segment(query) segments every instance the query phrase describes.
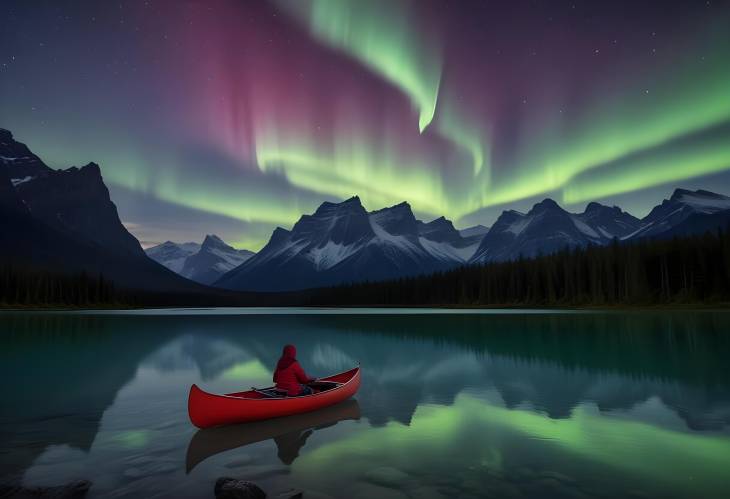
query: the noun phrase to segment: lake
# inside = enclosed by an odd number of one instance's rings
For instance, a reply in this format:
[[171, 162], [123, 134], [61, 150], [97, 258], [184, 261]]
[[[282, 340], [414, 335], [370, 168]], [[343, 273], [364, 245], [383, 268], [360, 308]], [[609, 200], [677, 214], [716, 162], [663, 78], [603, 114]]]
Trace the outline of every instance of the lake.
[[[5, 312], [0, 315], [0, 371], [4, 396], [0, 413], [0, 482], [47, 487], [85, 478], [94, 482], [87, 497], [213, 497], [213, 482], [222, 475], [254, 481], [272, 496], [304, 490], [304, 498], [588, 497], [726, 498], [730, 491], [730, 311], [605, 312], [402, 310], [333, 310], [199, 309], [75, 313]], [[187, 417], [187, 394], [192, 383], [217, 393], [270, 385], [271, 373], [284, 343], [296, 343], [299, 360], [309, 375], [322, 376], [362, 364], [362, 386], [354, 400], [327, 409], [266, 424], [240, 425], [198, 431]]]

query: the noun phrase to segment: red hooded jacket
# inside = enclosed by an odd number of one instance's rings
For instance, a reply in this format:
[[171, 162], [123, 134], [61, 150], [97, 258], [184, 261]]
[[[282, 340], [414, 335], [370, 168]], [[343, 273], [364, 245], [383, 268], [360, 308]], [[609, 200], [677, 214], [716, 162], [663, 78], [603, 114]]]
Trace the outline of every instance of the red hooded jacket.
[[276, 388], [286, 391], [288, 395], [298, 395], [302, 390], [302, 384], [312, 381], [306, 374], [296, 359], [296, 349], [294, 345], [285, 345], [282, 355], [278, 362], [274, 373], [273, 380], [276, 384]]

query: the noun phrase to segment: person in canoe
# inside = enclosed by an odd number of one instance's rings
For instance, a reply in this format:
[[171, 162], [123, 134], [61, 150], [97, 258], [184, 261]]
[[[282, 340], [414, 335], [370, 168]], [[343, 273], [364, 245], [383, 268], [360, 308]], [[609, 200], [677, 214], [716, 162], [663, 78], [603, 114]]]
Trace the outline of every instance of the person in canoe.
[[310, 395], [314, 392], [307, 384], [316, 381], [316, 379], [308, 377], [299, 363], [296, 358], [296, 346], [289, 344], [284, 347], [282, 355], [278, 362], [273, 376], [273, 380], [276, 384], [276, 390], [285, 391], [288, 396]]

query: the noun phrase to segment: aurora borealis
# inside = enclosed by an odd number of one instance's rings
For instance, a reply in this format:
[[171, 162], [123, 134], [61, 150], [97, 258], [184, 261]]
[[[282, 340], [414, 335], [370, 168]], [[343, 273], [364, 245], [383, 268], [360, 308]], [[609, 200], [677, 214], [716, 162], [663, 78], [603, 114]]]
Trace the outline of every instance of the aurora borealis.
[[323, 202], [358, 195], [369, 210], [407, 200], [423, 219], [445, 215], [461, 227], [475, 223], [490, 224], [503, 208], [523, 209], [547, 196], [576, 211], [592, 200], [619, 205], [641, 216], [678, 186], [730, 193], [730, 9], [728, 2], [508, 2], [421, 0], [282, 0], [140, 1], [112, 2], [6, 1], [0, 8], [7, 27], [0, 34], [0, 122], [55, 168], [98, 161], [125, 223], [142, 241], [198, 240], [211, 231], [240, 247], [261, 248], [275, 225], [288, 226]]

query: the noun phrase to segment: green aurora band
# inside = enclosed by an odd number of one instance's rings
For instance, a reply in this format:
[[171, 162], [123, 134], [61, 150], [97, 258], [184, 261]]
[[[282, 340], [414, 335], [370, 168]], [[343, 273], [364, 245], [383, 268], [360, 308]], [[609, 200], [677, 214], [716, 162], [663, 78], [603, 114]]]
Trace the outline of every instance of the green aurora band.
[[[563, 129], [558, 122], [541, 130], [542, 136], [533, 138], [532, 144], [547, 144], [537, 151], [526, 151], [520, 163], [530, 165], [527, 169], [513, 168], [512, 180], [495, 187], [488, 197], [488, 205], [498, 205], [562, 189], [564, 203], [575, 203], [590, 200], [597, 194], [618, 194], [729, 169], [730, 161], [724, 160], [730, 153], [730, 140], [716, 142], [711, 146], [690, 147], [693, 152], [682, 153], [683, 165], [674, 157], [672, 168], [665, 165], [668, 158], [674, 151], [671, 142], [730, 122], [730, 40], [725, 32], [715, 29], [701, 46], [675, 61], [676, 65], [642, 82], [633, 82], [612, 93], [597, 88], [593, 107], [573, 126]], [[588, 186], [591, 176], [584, 176], [575, 186], [570, 183], [577, 175], [609, 166], [611, 171], [600, 174], [601, 185]], [[652, 152], [640, 162], [634, 162], [634, 155], [643, 151]]]
[[291, 12], [306, 24], [317, 39], [331, 46], [346, 52], [407, 94], [419, 114], [418, 125], [421, 132], [431, 123], [435, 114], [441, 76], [441, 56], [432, 48], [424, 48], [425, 43], [414, 29], [404, 3], [390, 0], [370, 0], [365, 2], [354, 0], [296, 0], [278, 2], [286, 11]]
[[[484, 137], [476, 126], [467, 126], [463, 117], [448, 101], [441, 101], [435, 133], [450, 142], [458, 151], [459, 160], [443, 173], [438, 160], [421, 155], [415, 158], [398, 150], [398, 129], [379, 140], [372, 140], [365, 134], [337, 132], [330, 148], [324, 148], [312, 138], [298, 130], [295, 137], [285, 137], [278, 126], [266, 125], [256, 137], [256, 162], [263, 171], [281, 171], [296, 186], [319, 193], [344, 198], [358, 194], [370, 209], [404, 201], [403, 186], [408, 185], [407, 201], [419, 212], [436, 216], [447, 214], [453, 218], [458, 218], [483, 206], [489, 182], [488, 156], [485, 152]], [[440, 51], [421, 37], [411, 28], [413, 21], [404, 3], [385, 1], [359, 2], [352, 0], [310, 0], [298, 2], [280, 1], [279, 5], [306, 25], [315, 38], [346, 53], [406, 94], [419, 112], [419, 131], [423, 131], [433, 121], [438, 99], [442, 65]], [[457, 184], [470, 189], [468, 195], [448, 183], [456, 177], [462, 176], [471, 162], [472, 176]]]
[[616, 165], [605, 166], [588, 175], [580, 175], [573, 179], [563, 190], [563, 198], [566, 203], [577, 203], [608, 196], [637, 190], [656, 185], [658, 176], [662, 182], [680, 181], [692, 176], [698, 176], [722, 171], [730, 167], [730, 142], [725, 134], [730, 127], [723, 127], [724, 134], [701, 135], [693, 140], [683, 141], [679, 144], [670, 143], [646, 154], [639, 154], [621, 161]]
[[[332, 195], [345, 199], [358, 194], [369, 209], [403, 201], [403, 186], [408, 185], [408, 201], [419, 211], [433, 213], [448, 211], [452, 204], [446, 196], [441, 179], [434, 177], [432, 168], [423, 168], [423, 164], [429, 164], [428, 158], [421, 158], [417, 163], [398, 151], [397, 144], [382, 144], [384, 147], [374, 148], [357, 133], [337, 132], [328, 150], [319, 152], [313, 145], [315, 138], [305, 138], [300, 131], [292, 137], [286, 137], [276, 131], [276, 127], [268, 127], [265, 132], [256, 135], [256, 162], [263, 171], [282, 171], [290, 182], [305, 189], [325, 195]], [[394, 142], [398, 135], [392, 134]]]

